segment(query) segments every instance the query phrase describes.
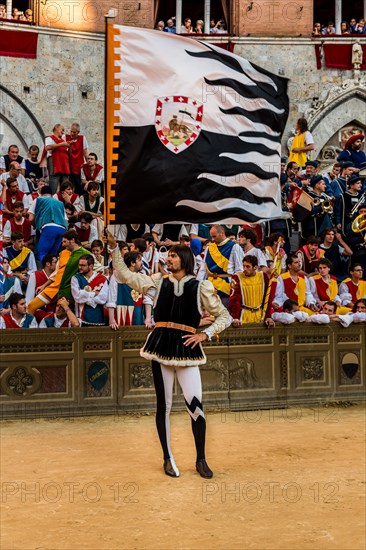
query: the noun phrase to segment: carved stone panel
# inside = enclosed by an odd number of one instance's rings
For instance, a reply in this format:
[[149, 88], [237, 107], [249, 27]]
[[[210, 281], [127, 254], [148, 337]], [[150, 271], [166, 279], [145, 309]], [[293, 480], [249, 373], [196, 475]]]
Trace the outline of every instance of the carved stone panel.
[[229, 371], [228, 364], [226, 359], [218, 358], [213, 359], [209, 359], [205, 365], [200, 368], [202, 375], [202, 383], [204, 391], [224, 391], [229, 389]]
[[1, 379], [1, 384], [3, 392], [12, 397], [20, 398], [29, 396], [35, 393], [40, 387], [42, 383], [42, 379], [39, 371], [35, 368], [24, 366], [15, 366], [15, 367], [4, 370]]
[[130, 389], [150, 388], [154, 387], [153, 379], [152, 370], [150, 363], [144, 363], [142, 364], [131, 364], [129, 368], [130, 374]]
[[314, 358], [307, 358], [303, 359], [302, 366], [302, 380], [306, 382], [311, 381], [324, 381], [324, 363], [322, 357], [318, 357]]

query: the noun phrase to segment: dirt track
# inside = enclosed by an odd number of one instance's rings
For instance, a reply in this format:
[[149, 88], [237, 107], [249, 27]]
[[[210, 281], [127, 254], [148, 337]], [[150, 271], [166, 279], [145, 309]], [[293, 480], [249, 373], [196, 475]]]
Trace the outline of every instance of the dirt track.
[[108, 550], [235, 549], [281, 550], [326, 549], [361, 550], [365, 548], [365, 408], [360, 405], [347, 408], [310, 408], [240, 413], [208, 414], [208, 462], [215, 473], [213, 480], [205, 481], [194, 471], [195, 453], [188, 415], [178, 414], [172, 416], [172, 445], [181, 474], [181, 478], [173, 479], [164, 476], [153, 416], [3, 422], [1, 428], [1, 485], [2, 491], [1, 550]]

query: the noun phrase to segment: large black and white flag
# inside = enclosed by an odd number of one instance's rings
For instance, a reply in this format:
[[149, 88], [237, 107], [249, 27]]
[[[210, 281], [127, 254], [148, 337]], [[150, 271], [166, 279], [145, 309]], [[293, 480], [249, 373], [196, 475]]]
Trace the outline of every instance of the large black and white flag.
[[280, 162], [280, 142], [288, 114], [287, 80], [272, 74], [240, 57], [212, 45], [168, 33], [109, 24], [107, 40], [108, 49], [107, 78], [107, 222], [112, 223], [160, 223], [169, 222], [210, 223], [224, 221], [228, 223], [256, 222], [282, 217], [279, 180]]

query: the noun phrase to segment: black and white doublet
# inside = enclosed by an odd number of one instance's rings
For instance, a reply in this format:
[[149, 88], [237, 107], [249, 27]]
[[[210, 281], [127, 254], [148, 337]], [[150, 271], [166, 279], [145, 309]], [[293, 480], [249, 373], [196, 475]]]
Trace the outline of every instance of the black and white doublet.
[[[186, 276], [180, 281], [167, 276], [161, 279], [157, 292], [154, 309], [154, 318], [156, 323], [172, 323], [198, 329], [202, 313], [200, 304], [199, 291], [200, 283], [192, 276]], [[206, 357], [200, 344], [193, 348], [184, 345], [183, 335], [189, 335], [191, 331], [174, 328], [157, 326], [149, 335], [140, 353], [143, 358], [157, 361], [162, 364], [176, 366], [197, 366], [206, 363]]]

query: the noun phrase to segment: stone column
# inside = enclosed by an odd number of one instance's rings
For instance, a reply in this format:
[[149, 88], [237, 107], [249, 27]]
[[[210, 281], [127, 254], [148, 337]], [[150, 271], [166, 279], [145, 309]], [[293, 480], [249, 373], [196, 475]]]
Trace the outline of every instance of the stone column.
[[363, 5], [363, 18], [365, 18], [366, 20], [366, 0], [364, 0]]
[[204, 3], [204, 32], [205, 34], [209, 34], [210, 32], [210, 0], [205, 0]]
[[182, 0], [176, 0], [176, 11], [175, 15], [176, 19], [175, 18], [176, 32], [178, 34], [180, 34], [181, 30], [182, 22]]
[[6, 15], [7, 19], [11, 19], [12, 17], [12, 0], [6, 0]]
[[342, 12], [342, 0], [335, 0], [335, 24], [336, 34], [341, 34], [341, 30]]

